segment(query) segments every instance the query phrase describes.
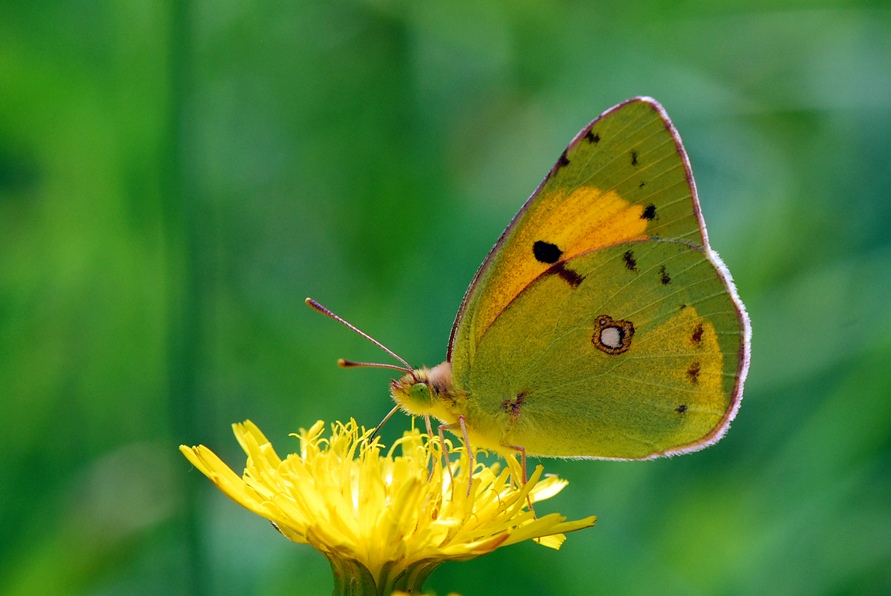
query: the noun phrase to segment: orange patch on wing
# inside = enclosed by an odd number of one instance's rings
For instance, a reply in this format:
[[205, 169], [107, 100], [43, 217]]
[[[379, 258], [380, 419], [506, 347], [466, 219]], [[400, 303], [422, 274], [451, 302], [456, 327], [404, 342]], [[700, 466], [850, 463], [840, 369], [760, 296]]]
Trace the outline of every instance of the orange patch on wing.
[[[685, 409], [689, 412], [708, 412], [712, 417], [703, 427], [696, 430], [703, 437], [726, 412], [729, 399], [723, 388], [724, 359], [714, 325], [707, 319], [701, 318], [693, 306], [689, 306], [656, 327], [650, 330], [645, 339], [647, 348], [672, 357], [665, 361], [671, 361], [671, 369], [660, 372], [669, 384], [685, 397]], [[695, 346], [690, 345], [692, 334], [699, 334], [699, 343]]]
[[646, 238], [646, 230], [650, 221], [643, 216], [644, 207], [625, 200], [615, 191], [604, 192], [591, 186], [578, 187], [568, 194], [563, 188], [550, 189], [546, 186], [539, 197], [534, 209], [523, 214], [523, 220], [516, 227], [517, 232], [501, 247], [500, 258], [493, 266], [490, 277], [487, 281], [487, 301], [481, 305], [474, 322], [473, 343], [476, 344], [494, 320], [520, 292], [552, 265], [537, 260], [533, 252], [535, 242], [546, 242], [555, 246], [562, 252], [558, 260], [566, 260], [584, 252], [621, 242]]

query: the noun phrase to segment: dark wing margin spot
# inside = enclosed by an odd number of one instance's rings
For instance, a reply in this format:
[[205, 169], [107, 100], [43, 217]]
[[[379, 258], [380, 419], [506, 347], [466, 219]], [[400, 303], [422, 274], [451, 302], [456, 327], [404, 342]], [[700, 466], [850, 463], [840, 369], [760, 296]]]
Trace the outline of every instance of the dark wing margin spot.
[[671, 283], [671, 278], [667, 272], [666, 268], [663, 264], [660, 268], [660, 280], [663, 285], [667, 285]]
[[597, 144], [601, 139], [598, 133], [594, 133], [590, 128], [583, 137], [590, 143]]
[[624, 252], [623, 259], [626, 268], [630, 271], [637, 272], [637, 265], [635, 257], [633, 251], [628, 251]]
[[569, 165], [570, 161], [567, 156], [567, 150], [564, 150], [561, 154], [556, 165], [556, 170]]
[[534, 243], [533, 248], [533, 253], [537, 261], [544, 263], [553, 264], [560, 260], [563, 252], [554, 244], [539, 240]]
[[638, 157], [638, 153], [636, 150], [632, 150], [631, 153], [631, 166], [635, 166], [639, 165]]
[[656, 206], [651, 203], [646, 206], [641, 214], [641, 218], [646, 220], [651, 221], [655, 218], [656, 214]]

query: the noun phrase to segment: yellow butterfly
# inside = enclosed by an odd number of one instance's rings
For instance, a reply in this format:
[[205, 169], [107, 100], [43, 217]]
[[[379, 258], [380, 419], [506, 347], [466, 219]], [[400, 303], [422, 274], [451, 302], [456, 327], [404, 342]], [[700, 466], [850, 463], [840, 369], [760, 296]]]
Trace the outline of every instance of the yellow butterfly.
[[[688, 159], [679, 136], [662, 107], [652, 98], [638, 97], [617, 105], [593, 121], [574, 138], [544, 180], [508, 226], [479, 269], [464, 298], [451, 333], [446, 362], [431, 369], [415, 369], [375, 340], [406, 367], [378, 365], [403, 370], [406, 374], [391, 384], [391, 394], [399, 408], [410, 414], [439, 418], [447, 429], [462, 432], [469, 443], [504, 453], [558, 457], [613, 459], [645, 459], [694, 451], [713, 444], [725, 433], [740, 404], [750, 353], [750, 322], [726, 266], [710, 248]], [[312, 307], [356, 329], [314, 301], [306, 299]], [[341, 361], [344, 366], [366, 365]]]

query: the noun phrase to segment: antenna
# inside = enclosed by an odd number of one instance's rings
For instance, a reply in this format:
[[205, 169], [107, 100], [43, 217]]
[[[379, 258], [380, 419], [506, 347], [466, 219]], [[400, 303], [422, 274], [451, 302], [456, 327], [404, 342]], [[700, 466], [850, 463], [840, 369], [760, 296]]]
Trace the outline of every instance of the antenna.
[[316, 311], [333, 319], [339, 322], [371, 342], [403, 364], [405, 368], [394, 365], [371, 363], [356, 362], [340, 359], [337, 363], [342, 367], [346, 368], [357, 367], [366, 367], [389, 368], [403, 371], [415, 376], [415, 372], [409, 363], [378, 341], [369, 335], [337, 315], [316, 301], [310, 298], [306, 298], [305, 303]]
[[382, 368], [397, 370], [410, 374], [413, 374], [413, 370], [403, 367], [395, 365], [383, 363], [356, 362], [341, 358], [338, 361], [338, 365], [342, 368], [367, 367]]

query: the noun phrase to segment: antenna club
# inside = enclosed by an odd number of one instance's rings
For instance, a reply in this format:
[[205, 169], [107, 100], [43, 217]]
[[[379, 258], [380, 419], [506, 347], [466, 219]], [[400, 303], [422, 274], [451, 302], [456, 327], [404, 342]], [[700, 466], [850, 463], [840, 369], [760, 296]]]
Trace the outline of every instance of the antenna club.
[[322, 314], [329, 315], [330, 317], [331, 312], [326, 308], [322, 305], [310, 297], [305, 298], [305, 302], [309, 307], [318, 312]]

